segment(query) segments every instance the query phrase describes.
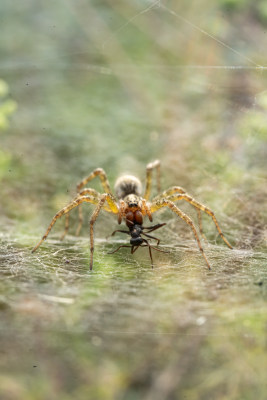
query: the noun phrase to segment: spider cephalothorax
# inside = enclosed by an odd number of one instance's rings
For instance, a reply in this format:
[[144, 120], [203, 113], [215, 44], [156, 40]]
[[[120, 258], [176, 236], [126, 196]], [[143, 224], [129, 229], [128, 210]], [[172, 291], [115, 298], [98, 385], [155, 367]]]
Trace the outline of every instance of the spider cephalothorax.
[[[118, 232], [125, 233], [131, 236], [130, 241], [130, 245], [122, 245], [112, 253], [117, 251], [122, 247], [130, 247], [133, 254], [139, 247], [148, 247], [152, 262], [152, 256], [151, 249], [162, 251], [149, 243], [150, 239], [157, 241], [156, 247], [159, 245], [160, 240], [148, 234], [166, 224], [165, 223], [147, 227], [143, 227], [143, 219], [147, 216], [152, 222], [152, 214], [162, 208], [167, 207], [190, 226], [203, 256], [209, 269], [210, 265], [203, 250], [198, 233], [194, 224], [190, 217], [184, 213], [176, 206], [175, 202], [183, 200], [188, 202], [197, 210], [200, 233], [202, 233], [201, 211], [211, 216], [216, 227], [221, 237], [230, 249], [232, 247], [223, 234], [220, 228], [217, 220], [212, 210], [202, 204], [186, 193], [184, 189], [178, 186], [172, 187], [160, 194], [160, 181], [159, 177], [160, 167], [160, 162], [157, 160], [147, 165], [146, 174], [146, 183], [144, 195], [141, 198], [142, 188], [141, 182], [136, 177], [129, 175], [122, 176], [116, 181], [115, 186], [116, 198], [112, 193], [106, 174], [103, 169], [99, 168], [94, 171], [77, 185], [77, 196], [65, 207], [54, 216], [45, 234], [32, 251], [34, 252], [47, 237], [54, 224], [61, 216], [66, 215], [65, 229], [62, 239], [68, 231], [69, 223], [69, 212], [74, 208], [79, 206], [85, 202], [91, 203], [97, 205], [90, 220], [90, 249], [91, 253], [90, 266], [91, 270], [93, 266], [94, 240], [94, 232], [93, 227], [101, 209], [117, 215], [119, 225], [124, 219], [129, 231], [119, 230], [114, 231], [112, 235]], [[82, 188], [96, 176], [99, 176], [105, 193], [101, 194], [91, 188]], [[158, 194], [150, 203], [149, 199], [151, 190], [151, 173], [154, 168], [157, 172], [157, 184]], [[81, 207], [79, 207], [79, 223], [76, 234], [79, 234], [83, 220]]]

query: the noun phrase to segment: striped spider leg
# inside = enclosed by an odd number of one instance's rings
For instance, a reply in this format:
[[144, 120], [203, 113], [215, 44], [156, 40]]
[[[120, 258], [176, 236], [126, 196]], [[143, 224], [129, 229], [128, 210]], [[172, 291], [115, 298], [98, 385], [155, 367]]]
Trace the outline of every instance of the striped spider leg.
[[119, 209], [114, 197], [111, 194], [105, 193], [100, 196], [99, 200], [92, 196], [81, 196], [75, 199], [62, 209], [52, 218], [51, 222], [42, 238], [33, 249], [32, 252], [35, 252], [42, 243], [47, 237], [53, 226], [59, 218], [63, 216], [68, 214], [71, 210], [77, 207], [83, 203], [86, 202], [97, 205], [91, 217], [90, 222], [90, 270], [92, 270], [93, 264], [94, 242], [94, 224], [102, 208], [106, 211], [111, 212], [115, 214], [119, 214]]
[[[101, 194], [95, 190], [91, 188], [86, 188], [81, 190], [87, 183], [97, 177], [99, 177], [100, 181], [105, 193], [112, 194], [109, 182], [107, 176], [105, 172], [102, 168], [97, 168], [80, 182], [77, 184], [76, 188], [78, 195], [74, 198], [77, 199], [81, 196], [87, 195], [92, 196], [99, 200]], [[76, 231], [76, 236], [80, 235], [81, 226], [82, 228], [83, 220], [82, 207], [79, 207], [78, 211], [79, 217], [79, 222]], [[65, 221], [65, 229], [61, 237], [62, 241], [68, 232], [69, 228], [69, 214], [66, 214]]]
[[159, 194], [161, 190], [160, 179], [160, 162], [159, 160], [155, 160], [155, 161], [148, 164], [146, 168], [146, 181], [144, 197], [145, 200], [148, 200], [150, 196], [151, 191], [152, 175], [152, 170], [155, 169], [156, 169], [157, 175], [157, 188], [158, 194]]
[[[163, 199], [168, 198], [166, 199], [171, 199], [170, 195], [171, 196], [178, 193], [187, 195], [186, 190], [183, 188], [179, 186], [173, 186], [154, 198], [153, 200], [155, 201], [161, 199]], [[192, 204], [196, 209], [197, 213], [199, 230], [203, 238], [206, 239], [206, 238], [203, 232], [202, 220], [201, 213], [201, 209], [199, 208], [194, 204]], [[176, 200], [171, 200], [174, 201]]]
[[167, 199], [161, 199], [154, 201], [153, 200], [150, 206], [150, 209], [152, 214], [160, 209], [164, 207], [167, 207], [187, 223], [191, 228], [194, 234], [196, 240], [198, 244], [199, 249], [209, 269], [211, 269], [211, 267], [202, 247], [197, 231], [193, 222], [190, 217], [189, 217], [184, 213], [171, 201]]
[[[182, 189], [178, 187], [174, 187], [167, 190], [162, 194], [162, 198], [165, 198], [172, 202], [181, 201], [179, 200], [184, 200], [189, 203], [197, 209], [199, 218], [200, 218], [200, 212], [202, 211], [204, 212], [211, 217], [214, 223], [219, 234], [228, 247], [232, 249], [233, 248], [223, 234], [213, 211], [209, 208], [202, 204], [186, 193], [187, 192], [181, 193], [179, 190]], [[202, 231], [202, 222], [200, 225], [200, 231]], [[177, 195], [177, 190], [180, 193], [178, 194]], [[201, 219], [198, 220], [201, 221]]]

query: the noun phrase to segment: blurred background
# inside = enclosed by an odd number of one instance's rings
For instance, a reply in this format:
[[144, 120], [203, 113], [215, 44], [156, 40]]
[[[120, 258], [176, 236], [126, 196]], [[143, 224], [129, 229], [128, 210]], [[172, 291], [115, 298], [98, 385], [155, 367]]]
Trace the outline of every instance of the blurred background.
[[[154, 1], [68, 0], [55, 2], [38, 0], [10, 1], [2, 0], [0, 4], [0, 175], [1, 188], [0, 213], [1, 232], [0, 269], [1, 354], [0, 393], [3, 399], [165, 399], [266, 399], [266, 247], [267, 71], [266, 66], [267, 30], [267, 3], [263, 0], [250, 1], [246, 0]], [[210, 218], [204, 215], [204, 230], [208, 240], [202, 242], [213, 269], [208, 272], [190, 230], [167, 211], [155, 216], [155, 222], [168, 222], [158, 235], [169, 254], [154, 253], [155, 267], [152, 271], [146, 248], [131, 256], [127, 248], [111, 256], [106, 253], [126, 241], [122, 236], [110, 241], [105, 239], [117, 226], [115, 217], [103, 213], [97, 222], [94, 272], [88, 272], [88, 223], [84, 224], [81, 237], [74, 237], [78, 212], [71, 213], [70, 234], [63, 243], [59, 240], [65, 221], [58, 221], [46, 243], [33, 256], [30, 251], [44, 233], [53, 215], [71, 199], [79, 181], [97, 167], [104, 168], [113, 187], [117, 176], [125, 172], [137, 175], [144, 184], [146, 164], [155, 159], [161, 159], [163, 190], [173, 185], [180, 185], [201, 202], [213, 209], [225, 234], [234, 247], [232, 252], [222, 242]], [[197, 221], [189, 205], [180, 206]], [[93, 208], [84, 206], [86, 222]], [[89, 185], [101, 191], [98, 180]]]

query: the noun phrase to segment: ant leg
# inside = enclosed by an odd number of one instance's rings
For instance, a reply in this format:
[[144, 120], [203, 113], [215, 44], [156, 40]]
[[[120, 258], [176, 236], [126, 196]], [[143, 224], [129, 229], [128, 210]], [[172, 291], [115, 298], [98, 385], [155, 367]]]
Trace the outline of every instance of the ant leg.
[[117, 232], [124, 233], [130, 235], [130, 232], [129, 231], [121, 230], [116, 230], [109, 236], [114, 236]]
[[116, 250], [106, 253], [109, 254], [113, 254], [122, 248], [125, 247], [129, 248], [130, 246], [132, 249], [132, 246], [128, 245], [120, 245]]
[[167, 224], [165, 223], [161, 223], [163, 224], [159, 224], [149, 227], [143, 227], [143, 229], [148, 229], [147, 233], [149, 233], [160, 228], [165, 225]]
[[146, 239], [143, 239], [146, 244], [147, 245], [149, 249], [149, 253], [151, 261], [151, 266], [153, 269], [154, 264], [153, 263], [152, 253], [150, 244], [149, 243]]
[[151, 235], [145, 234], [147, 233], [142, 232], [142, 236], [143, 235], [149, 238], [153, 239], [157, 241], [157, 247], [159, 245], [160, 241], [161, 240]]

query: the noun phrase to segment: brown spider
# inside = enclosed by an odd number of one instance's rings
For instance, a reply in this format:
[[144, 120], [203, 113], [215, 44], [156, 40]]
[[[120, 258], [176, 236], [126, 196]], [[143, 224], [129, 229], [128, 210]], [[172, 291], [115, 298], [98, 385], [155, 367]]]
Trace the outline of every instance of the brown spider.
[[[149, 220], [152, 221], [152, 214], [162, 208], [167, 207], [188, 224], [191, 228], [198, 244], [199, 249], [203, 256], [209, 269], [210, 265], [202, 248], [198, 234], [194, 224], [190, 218], [176, 206], [174, 202], [182, 200], [186, 201], [195, 207], [198, 213], [198, 218], [200, 231], [202, 235], [201, 210], [211, 216], [216, 227], [221, 237], [230, 249], [233, 248], [223, 235], [213, 211], [197, 201], [192, 197], [186, 193], [184, 189], [178, 186], [174, 186], [160, 194], [160, 160], [148, 164], [146, 168], [146, 183], [144, 195], [145, 196], [141, 197], [142, 189], [141, 182], [134, 176], [128, 175], [118, 178], [115, 184], [115, 190], [117, 198], [113, 195], [105, 172], [102, 168], [97, 168], [77, 185], [77, 196], [65, 207], [58, 212], [53, 218], [45, 234], [32, 251], [33, 253], [47, 237], [54, 224], [61, 216], [66, 215], [65, 228], [63, 239], [69, 228], [69, 212], [83, 203], [87, 202], [97, 205], [90, 220], [90, 270], [92, 270], [93, 264], [94, 240], [94, 224], [102, 208], [106, 211], [117, 215], [119, 225], [124, 219], [129, 231], [114, 231], [112, 235], [117, 232], [128, 233], [131, 237], [130, 242], [130, 246], [123, 245], [111, 253], [117, 252], [121, 247], [131, 247], [132, 255], [140, 246], [149, 248], [150, 257], [152, 262], [151, 248], [159, 251], [163, 251], [155, 247], [150, 245], [149, 241], [141, 236], [142, 235], [157, 241], [157, 246], [160, 240], [148, 234], [166, 224], [159, 224], [148, 227], [143, 227], [143, 217], [148, 216]], [[105, 193], [101, 194], [91, 188], [80, 189], [98, 175], [100, 179]], [[152, 172], [154, 168], [157, 172], [157, 189], [159, 194], [150, 202], [148, 200], [150, 196]], [[79, 223], [76, 234], [79, 234], [83, 222], [81, 207], [79, 209]]]

